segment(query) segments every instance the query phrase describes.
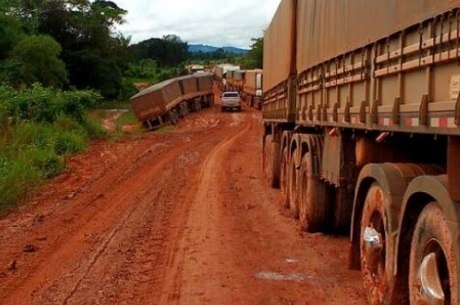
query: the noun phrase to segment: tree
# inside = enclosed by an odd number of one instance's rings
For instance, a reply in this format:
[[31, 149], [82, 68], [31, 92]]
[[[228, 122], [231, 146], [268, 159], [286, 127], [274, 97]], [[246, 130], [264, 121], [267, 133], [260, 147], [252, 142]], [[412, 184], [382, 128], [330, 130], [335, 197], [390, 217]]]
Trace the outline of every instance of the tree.
[[115, 25], [123, 22], [123, 18], [126, 12], [111, 1], [96, 1], [92, 3], [87, 0], [49, 0], [44, 2], [39, 17], [39, 31], [50, 35], [60, 42], [63, 48], [62, 58], [66, 64], [69, 74], [70, 83], [78, 88], [94, 88], [100, 91], [103, 96], [109, 98], [115, 98], [118, 94], [119, 87], [122, 81], [122, 70], [126, 67], [127, 52], [121, 49], [127, 48], [126, 39], [112, 36], [112, 29]]
[[250, 47], [250, 49], [248, 53], [243, 57], [242, 62], [243, 66], [248, 69], [255, 69], [257, 68], [262, 69], [263, 67], [263, 37], [259, 38], [254, 38], [250, 39], [254, 42]]
[[62, 48], [52, 37], [44, 35], [28, 36], [19, 42], [11, 52], [11, 57], [8, 61], [8, 72], [11, 81], [18, 84], [23, 83], [30, 85], [36, 82], [39, 82], [46, 86], [61, 87], [68, 82], [67, 73], [64, 62], [59, 58]]
[[152, 59], [156, 61], [159, 67], [177, 67], [187, 59], [188, 53], [188, 44], [175, 35], [167, 35], [162, 38], [152, 38], [141, 42], [135, 45], [131, 46], [131, 50], [133, 51], [135, 60]]

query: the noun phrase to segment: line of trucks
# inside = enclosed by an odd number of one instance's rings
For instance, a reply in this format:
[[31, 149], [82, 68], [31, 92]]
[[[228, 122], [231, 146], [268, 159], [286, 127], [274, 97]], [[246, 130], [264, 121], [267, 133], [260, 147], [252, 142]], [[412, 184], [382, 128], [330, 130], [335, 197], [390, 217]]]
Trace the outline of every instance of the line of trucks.
[[215, 66], [215, 73], [217, 80], [221, 83], [222, 91], [237, 91], [245, 102], [252, 107], [260, 110], [262, 108], [263, 90], [262, 86], [263, 82], [263, 72], [261, 69], [247, 70], [241, 70], [239, 66], [236, 66], [225, 64]]
[[213, 83], [213, 74], [209, 73], [196, 73], [198, 74], [188, 75], [167, 80], [161, 82], [141, 91], [130, 99], [130, 103], [135, 114], [138, 120], [142, 122], [147, 129], [151, 130], [159, 127], [167, 123], [176, 124], [180, 118], [184, 117], [191, 111], [199, 111], [203, 107], [210, 107], [214, 104]]
[[321, 231], [350, 234], [350, 268], [361, 270], [368, 304], [422, 305], [460, 304], [460, 61], [460, 0], [282, 0], [264, 36], [263, 161], [267, 180], [274, 187], [280, 187], [284, 204], [299, 221], [302, 228], [310, 232]]

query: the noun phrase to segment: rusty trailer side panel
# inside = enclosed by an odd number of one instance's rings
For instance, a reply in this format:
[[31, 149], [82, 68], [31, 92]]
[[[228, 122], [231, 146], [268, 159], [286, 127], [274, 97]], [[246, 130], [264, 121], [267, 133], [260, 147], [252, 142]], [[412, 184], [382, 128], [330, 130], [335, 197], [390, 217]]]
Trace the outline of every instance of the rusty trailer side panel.
[[[300, 73], [323, 62], [363, 47], [374, 42], [415, 25], [422, 26], [423, 22], [443, 13], [456, 8], [460, 6], [460, 1], [456, 0], [356, 0], [306, 0], [297, 2], [297, 68]], [[451, 25], [457, 27], [455, 23]]]
[[[298, 41], [298, 67], [303, 68], [306, 64], [307, 68], [300, 72], [297, 81], [298, 87], [296, 102], [296, 122], [301, 125], [343, 127], [401, 132], [455, 135], [460, 135], [460, 102], [459, 98], [460, 84], [460, 71], [458, 67], [460, 56], [460, 13], [457, 9], [423, 20], [396, 33], [390, 32], [371, 43], [366, 40], [356, 38], [355, 46], [364, 41], [368, 43], [346, 53], [339, 54], [312, 67], [308, 64], [333, 53], [313, 54], [322, 47], [302, 40]], [[401, 12], [395, 11], [394, 16], [388, 13], [385, 18], [376, 21], [377, 25], [385, 20], [401, 20]], [[360, 18], [354, 18], [354, 22], [342, 20], [352, 28], [358, 27]], [[426, 14], [421, 11], [412, 11], [415, 16], [407, 15], [407, 21]], [[326, 36], [321, 38], [327, 40], [331, 25], [324, 24], [325, 29], [321, 30]], [[316, 1], [306, 1], [300, 6], [301, 10], [310, 7], [306, 5]], [[450, 7], [452, 2], [441, 2], [446, 5], [433, 6], [437, 8]], [[310, 15], [298, 12], [303, 22]], [[321, 2], [321, 12], [327, 9], [326, 2]], [[298, 34], [298, 39], [305, 39], [304, 35]], [[338, 38], [334, 35], [330, 37], [333, 42]], [[404, 19], [396, 24], [406, 24]], [[377, 7], [381, 2], [374, 1]], [[317, 36], [316, 41], [323, 44]], [[389, 26], [386, 31], [394, 29]], [[369, 34], [364, 37], [374, 37]], [[459, 6], [460, 1], [455, 1]]]
[[283, 0], [280, 4], [271, 22], [264, 35], [264, 56], [263, 63], [264, 69], [263, 86], [265, 94], [263, 104], [263, 118], [269, 121], [283, 123], [293, 122], [295, 115], [295, 103], [294, 96], [295, 84], [296, 67], [295, 63], [296, 51], [296, 20], [297, 0]]
[[212, 74], [210, 73], [203, 73], [199, 74], [196, 74], [195, 77], [197, 78], [198, 82], [198, 89], [200, 93], [200, 94], [213, 92], [212, 91], [213, 81]]

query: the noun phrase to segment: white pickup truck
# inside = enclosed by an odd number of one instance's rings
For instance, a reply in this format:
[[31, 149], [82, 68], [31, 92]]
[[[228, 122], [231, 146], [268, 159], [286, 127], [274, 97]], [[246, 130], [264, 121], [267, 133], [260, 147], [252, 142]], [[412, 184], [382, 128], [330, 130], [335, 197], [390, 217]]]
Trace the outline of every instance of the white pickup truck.
[[230, 92], [224, 92], [222, 95], [222, 111], [241, 111], [241, 100], [240, 96], [238, 92], [232, 92], [234, 91]]

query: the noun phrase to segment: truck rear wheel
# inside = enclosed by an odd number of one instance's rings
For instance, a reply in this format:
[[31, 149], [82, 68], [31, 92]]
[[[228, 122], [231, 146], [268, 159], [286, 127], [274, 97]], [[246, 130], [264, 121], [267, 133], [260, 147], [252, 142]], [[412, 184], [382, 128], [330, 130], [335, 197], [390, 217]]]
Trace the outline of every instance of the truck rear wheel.
[[362, 214], [361, 222], [360, 239], [361, 267], [365, 290], [366, 291], [368, 303], [372, 305], [379, 305], [384, 304], [389, 292], [389, 287], [388, 278], [386, 272], [386, 230], [385, 226], [387, 222], [384, 210], [386, 202], [385, 193], [379, 184], [373, 183], [367, 193]]
[[298, 218], [299, 214], [299, 207], [298, 203], [299, 199], [298, 180], [299, 172], [296, 167], [295, 160], [295, 156], [298, 150], [294, 150], [294, 151], [290, 158], [290, 162], [289, 165], [288, 170], [289, 179], [288, 177], [289, 206], [291, 213], [294, 218]]
[[279, 183], [279, 143], [273, 141], [273, 135], [267, 135], [265, 138], [263, 150], [263, 157], [264, 169], [265, 175], [269, 185], [272, 187], [278, 187]]
[[300, 195], [299, 200], [299, 218], [302, 229], [308, 232], [317, 232], [324, 229], [328, 225], [329, 219], [329, 208], [326, 184], [320, 180], [318, 176], [314, 176], [311, 157], [310, 153], [306, 153], [302, 159], [300, 171], [299, 190]]
[[194, 103], [193, 107], [196, 112], [200, 111], [202, 107], [201, 106], [201, 101], [199, 100], [195, 100]]
[[281, 157], [280, 172], [280, 187], [282, 195], [282, 206], [286, 208], [290, 207], [289, 206], [290, 195], [289, 194], [289, 181], [288, 177], [289, 169], [289, 160], [288, 149], [286, 146], [283, 150]]
[[447, 304], [451, 305], [458, 304], [459, 300], [459, 291], [457, 275], [456, 254], [454, 248], [454, 239], [451, 235], [447, 220], [438, 203], [432, 202], [427, 205], [422, 211], [416, 224], [412, 240], [411, 247], [409, 267], [409, 292], [411, 304]]
[[171, 123], [171, 124], [176, 125], [178, 122], [178, 117], [179, 119], [178, 113], [176, 109], [171, 109], [169, 112], [169, 119]]

